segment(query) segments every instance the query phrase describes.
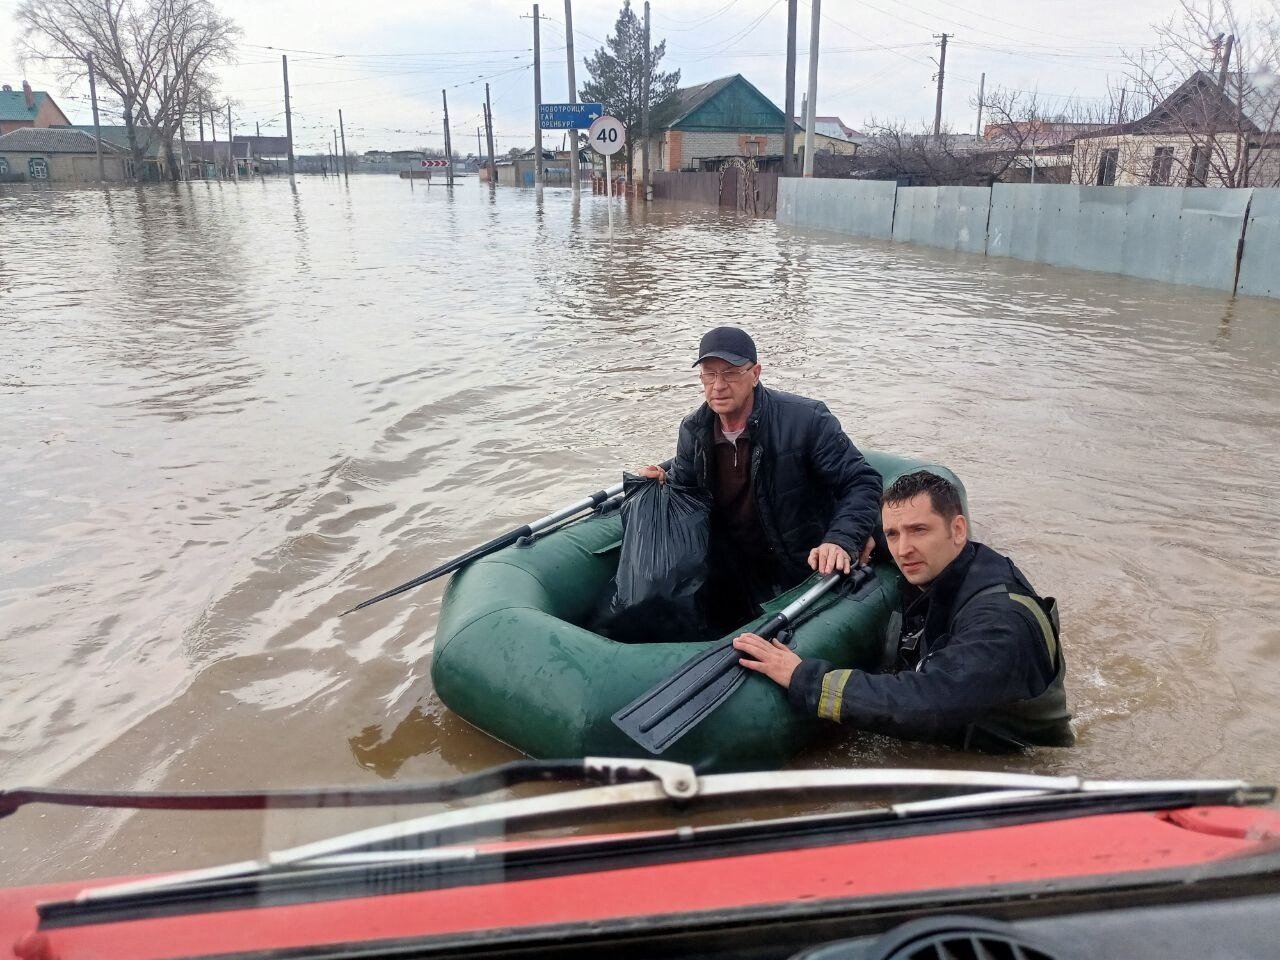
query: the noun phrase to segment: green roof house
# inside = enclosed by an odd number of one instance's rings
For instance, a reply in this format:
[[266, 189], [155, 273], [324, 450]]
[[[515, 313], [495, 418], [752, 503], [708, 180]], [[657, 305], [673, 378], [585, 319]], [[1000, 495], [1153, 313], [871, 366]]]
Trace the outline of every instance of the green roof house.
[[698, 169], [700, 159], [713, 157], [781, 155], [783, 151], [783, 136], [787, 120], [785, 113], [739, 73], [678, 90], [679, 104], [675, 118], [664, 128], [658, 146], [658, 169], [668, 171]]
[[68, 125], [69, 120], [46, 91], [33, 91], [29, 84], [24, 80], [21, 91], [16, 91], [6, 83], [0, 90], [0, 136], [25, 127], [45, 128], [57, 125]]

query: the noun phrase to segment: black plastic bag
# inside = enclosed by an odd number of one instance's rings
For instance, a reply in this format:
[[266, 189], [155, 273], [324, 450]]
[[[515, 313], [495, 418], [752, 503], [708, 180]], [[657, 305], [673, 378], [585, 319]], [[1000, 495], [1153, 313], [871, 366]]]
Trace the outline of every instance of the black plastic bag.
[[711, 520], [711, 496], [699, 489], [624, 474], [624, 499], [621, 509], [623, 538], [615, 583], [616, 591], [599, 631], [622, 642], [667, 642], [703, 639], [706, 628], [701, 605], [701, 593], [707, 578]]

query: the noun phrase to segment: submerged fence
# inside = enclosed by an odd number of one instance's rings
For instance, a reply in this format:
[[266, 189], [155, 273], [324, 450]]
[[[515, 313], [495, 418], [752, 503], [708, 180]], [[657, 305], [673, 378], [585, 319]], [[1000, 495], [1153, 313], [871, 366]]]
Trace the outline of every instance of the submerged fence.
[[898, 187], [892, 182], [785, 178], [778, 184], [778, 223], [1049, 264], [1280, 298], [1280, 189], [1208, 189], [1157, 187], [1097, 187], [1048, 184], [997, 184], [993, 187]]
[[717, 172], [655, 172], [652, 176], [654, 199], [702, 203], [732, 208], [740, 212], [766, 217], [774, 215], [777, 203], [779, 178], [777, 173], [732, 168]]

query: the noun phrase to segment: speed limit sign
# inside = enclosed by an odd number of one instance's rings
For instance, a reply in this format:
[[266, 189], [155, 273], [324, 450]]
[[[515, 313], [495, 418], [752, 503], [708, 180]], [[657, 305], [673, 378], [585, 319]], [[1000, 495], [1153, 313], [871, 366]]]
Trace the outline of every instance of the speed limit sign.
[[589, 128], [588, 133], [589, 142], [594, 150], [602, 155], [609, 156], [621, 150], [625, 146], [626, 128], [622, 122], [614, 117], [605, 115], [600, 117], [593, 122]]

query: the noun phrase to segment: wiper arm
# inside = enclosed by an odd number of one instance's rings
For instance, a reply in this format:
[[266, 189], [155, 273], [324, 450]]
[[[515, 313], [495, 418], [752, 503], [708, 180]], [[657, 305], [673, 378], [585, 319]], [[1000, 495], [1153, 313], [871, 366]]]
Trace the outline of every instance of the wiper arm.
[[[427, 840], [434, 849], [491, 834], [496, 826], [508, 831], [573, 822], [579, 825], [589, 813], [615, 814], [632, 808], [666, 803], [726, 799], [812, 791], [856, 795], [887, 790], [974, 790], [978, 792], [883, 807], [885, 811], [901, 816], [1061, 797], [1138, 797], [1204, 803], [1242, 804], [1267, 802], [1275, 797], [1274, 788], [1252, 786], [1243, 781], [1090, 781], [1075, 777], [1056, 777], [977, 771], [899, 769], [778, 771], [694, 777], [691, 768], [666, 763], [669, 781], [614, 782], [610, 785], [504, 801], [442, 812], [364, 830], [270, 854], [267, 858], [85, 891], [76, 898], [78, 903], [98, 903], [165, 891], [192, 890], [208, 883], [361, 860], [347, 855], [419, 847]], [[468, 848], [438, 851], [442, 859], [472, 857], [475, 852]], [[627, 761], [589, 760], [608, 769], [614, 762], [629, 770]], [[634, 764], [647, 770], [652, 762]]]
[[696, 789], [697, 778], [692, 767], [665, 761], [587, 758], [580, 760], [516, 761], [443, 782], [370, 786], [284, 789], [243, 792], [143, 792], [139, 791], [95, 792], [48, 788], [16, 788], [0, 791], [0, 819], [13, 813], [24, 805], [36, 803], [89, 807], [207, 811], [352, 807], [445, 802], [484, 794], [526, 783], [539, 782], [609, 784], [657, 779], [670, 797], [684, 797]]

